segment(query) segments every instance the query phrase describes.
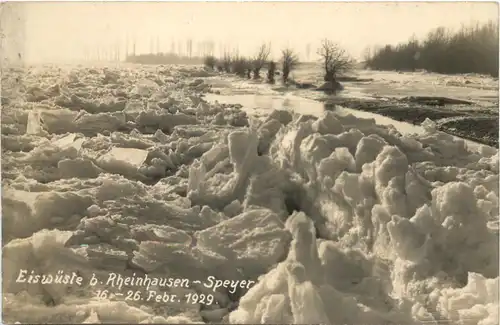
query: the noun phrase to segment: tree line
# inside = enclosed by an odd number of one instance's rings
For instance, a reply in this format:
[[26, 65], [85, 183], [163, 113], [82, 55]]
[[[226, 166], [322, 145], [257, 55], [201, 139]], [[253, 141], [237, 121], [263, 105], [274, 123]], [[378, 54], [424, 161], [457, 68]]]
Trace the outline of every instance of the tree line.
[[[260, 79], [262, 70], [267, 68], [267, 82], [273, 84], [276, 82], [276, 75], [280, 75], [283, 83], [288, 84], [290, 80], [290, 74], [300, 63], [298, 55], [292, 48], [282, 48], [280, 57], [277, 61], [270, 59], [271, 49], [271, 44], [262, 44], [258, 49], [253, 56], [249, 57], [242, 56], [237, 53], [226, 52], [219, 58], [212, 56], [206, 56], [204, 60], [204, 65], [209, 69], [216, 71], [236, 74], [242, 78], [255, 79]], [[323, 39], [320, 46], [317, 50], [317, 54], [320, 56], [324, 73], [324, 82], [335, 82], [338, 76], [352, 69], [355, 62], [351, 56], [342, 48], [336, 43], [327, 39]], [[280, 68], [280, 73], [277, 72]]]
[[418, 40], [414, 37], [410, 38], [407, 42], [396, 45], [387, 45], [373, 51], [367, 50], [364, 57], [366, 67], [376, 70], [391, 70], [406, 71], [425, 70], [438, 73], [449, 74], [478, 73], [498, 77], [499, 69], [499, 36], [497, 23], [491, 21], [484, 24], [477, 24], [470, 26], [464, 26], [459, 30], [454, 32], [443, 27], [436, 28], [429, 33], [424, 40]]
[[159, 53], [151, 54], [147, 54], [129, 55], [126, 57], [125, 62], [140, 64], [203, 64], [203, 57], [191, 56], [184, 56], [173, 53]]

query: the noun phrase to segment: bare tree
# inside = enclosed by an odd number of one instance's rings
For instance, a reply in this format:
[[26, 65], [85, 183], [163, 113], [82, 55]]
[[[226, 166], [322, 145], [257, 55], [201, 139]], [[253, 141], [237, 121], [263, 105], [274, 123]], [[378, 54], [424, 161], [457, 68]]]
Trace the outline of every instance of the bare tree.
[[324, 81], [329, 82], [334, 82], [339, 74], [343, 73], [352, 69], [354, 64], [353, 60], [344, 49], [343, 49], [337, 44], [332, 41], [327, 39], [323, 39], [317, 53], [322, 59], [324, 70], [325, 72]]
[[297, 55], [292, 49], [288, 48], [282, 50], [282, 60], [281, 58], [282, 63], [283, 83], [287, 83], [290, 72], [295, 69], [299, 62], [298, 56]]
[[275, 81], [276, 64], [274, 61], [270, 61], [268, 64], [267, 78], [267, 82], [274, 85]]
[[271, 47], [270, 44], [262, 44], [253, 60], [253, 65], [254, 79], [259, 79], [260, 77], [260, 71], [264, 66], [267, 62], [271, 51]]

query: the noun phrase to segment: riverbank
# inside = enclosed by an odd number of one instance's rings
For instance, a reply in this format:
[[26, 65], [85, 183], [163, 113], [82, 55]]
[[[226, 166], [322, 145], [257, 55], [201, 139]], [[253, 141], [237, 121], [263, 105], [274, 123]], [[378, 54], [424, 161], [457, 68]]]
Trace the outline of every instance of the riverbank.
[[364, 99], [332, 97], [323, 100], [327, 109], [331, 109], [334, 105], [338, 105], [349, 108], [378, 114], [389, 117], [395, 120], [419, 125], [428, 118], [437, 123], [438, 129], [444, 132], [477, 142], [498, 148], [499, 144], [498, 140], [499, 136], [498, 110], [494, 111], [495, 107], [485, 108], [480, 108], [469, 105], [448, 105], [448, 107], [439, 106], [408, 102], [394, 99]]
[[[302, 72], [302, 81], [293, 83], [288, 86], [275, 85], [271, 86], [266, 84], [262, 79], [258, 81], [242, 79], [229, 75], [222, 75], [209, 82], [213, 86], [209, 92], [225, 95], [259, 94], [259, 98], [266, 94], [273, 94], [286, 97], [290, 95], [310, 99], [323, 103], [324, 109], [331, 110], [338, 106], [388, 117], [396, 121], [419, 125], [428, 118], [435, 122], [439, 130], [458, 137], [498, 148], [499, 131], [498, 118], [498, 100], [490, 97], [492, 92], [491, 85], [486, 86], [486, 91], [478, 90], [478, 78], [468, 77], [473, 81], [462, 85], [473, 88], [476, 93], [485, 97], [477, 97], [478, 103], [470, 90], [468, 98], [460, 97], [455, 97], [460, 89], [456, 84], [449, 86], [450, 81], [439, 75], [440, 85], [437, 93], [427, 96], [415, 95], [419, 90], [409, 91], [402, 89], [395, 98], [395, 91], [383, 92], [384, 87], [395, 88], [394, 84], [387, 84], [387, 78], [382, 82], [372, 77], [368, 78], [363, 75], [356, 77], [344, 77], [342, 84], [345, 89], [334, 94], [328, 94], [317, 89], [319, 82], [313, 78], [310, 71], [306, 78]], [[444, 95], [448, 87], [454, 96], [448, 97]], [[405, 80], [408, 85], [408, 75], [395, 76]], [[226, 91], [231, 85], [235, 85], [231, 91]], [[412, 96], [400, 96], [406, 93]], [[375, 91], [384, 95], [374, 94]], [[425, 88], [419, 92], [425, 92]], [[420, 75], [416, 74], [415, 79]]]
[[[410, 72], [406, 73], [386, 71], [355, 70], [352, 75], [339, 78], [344, 89], [333, 95], [325, 94], [314, 89], [322, 84], [322, 74], [321, 67], [310, 63], [292, 73], [299, 87], [292, 86], [285, 90], [277, 90], [325, 103], [325, 108], [330, 109], [335, 105], [382, 115], [400, 121], [419, 125], [427, 118], [433, 120], [441, 131], [473, 141], [493, 146], [498, 148], [499, 130], [499, 112], [498, 79], [475, 74], [459, 75], [450, 76], [424, 72]], [[308, 85], [305, 89], [299, 85]]]

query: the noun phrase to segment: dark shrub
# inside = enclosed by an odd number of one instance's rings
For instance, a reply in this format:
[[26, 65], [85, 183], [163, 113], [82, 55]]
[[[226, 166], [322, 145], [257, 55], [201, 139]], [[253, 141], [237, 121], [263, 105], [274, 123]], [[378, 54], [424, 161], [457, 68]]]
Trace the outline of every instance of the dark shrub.
[[213, 56], [206, 56], [204, 59], [204, 63], [205, 67], [206, 67], [212, 70], [215, 70], [215, 65], [216, 67], [217, 62], [216, 58]]
[[247, 73], [249, 64], [248, 65], [248, 60], [242, 57], [237, 57], [239, 58], [234, 58], [232, 61], [232, 72], [240, 77], [244, 78], [247, 77]]
[[379, 70], [413, 71], [419, 69], [446, 74], [456, 74], [471, 73], [488, 74], [498, 78], [499, 66], [498, 53], [499, 37], [498, 23], [492, 21], [488, 23], [467, 27], [463, 27], [455, 33], [442, 27], [432, 30], [423, 41], [419, 41], [412, 37], [406, 42], [395, 46], [387, 45], [369, 52], [365, 57], [365, 64], [368, 68]]
[[275, 83], [275, 79], [274, 79], [276, 71], [276, 64], [274, 61], [270, 61], [268, 65], [267, 78], [268, 83], [273, 84]]

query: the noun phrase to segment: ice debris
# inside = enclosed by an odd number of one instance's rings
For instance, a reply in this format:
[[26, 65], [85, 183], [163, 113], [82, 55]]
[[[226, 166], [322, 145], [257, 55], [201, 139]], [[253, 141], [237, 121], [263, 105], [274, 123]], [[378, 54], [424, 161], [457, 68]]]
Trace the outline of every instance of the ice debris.
[[[252, 120], [237, 107], [206, 102], [199, 94], [208, 90], [207, 72], [179, 67], [140, 68], [134, 70], [89, 68], [7, 71], [15, 75], [22, 74], [27, 84], [2, 102], [8, 107], [2, 114], [2, 147], [4, 319], [8, 322], [39, 323], [63, 322], [72, 323], [195, 323], [227, 321], [231, 323], [434, 324], [443, 323], [487, 325], [498, 323], [498, 265], [499, 169], [498, 150], [487, 147], [470, 148], [464, 141], [439, 132], [432, 121], [424, 122], [424, 134], [402, 136], [393, 128], [377, 126], [374, 121], [327, 112], [318, 117], [293, 114], [285, 110], [273, 111], [259, 122]], [[210, 290], [201, 285], [185, 288], [167, 288], [165, 293], [214, 295], [214, 305], [182, 304], [128, 303], [115, 296], [99, 301], [89, 288], [41, 283], [34, 285], [16, 282], [20, 268], [44, 274], [75, 272], [87, 280], [94, 274], [166, 276], [202, 280], [214, 275], [219, 280], [252, 281], [253, 286], [239, 290]]]

